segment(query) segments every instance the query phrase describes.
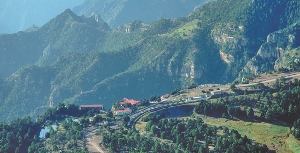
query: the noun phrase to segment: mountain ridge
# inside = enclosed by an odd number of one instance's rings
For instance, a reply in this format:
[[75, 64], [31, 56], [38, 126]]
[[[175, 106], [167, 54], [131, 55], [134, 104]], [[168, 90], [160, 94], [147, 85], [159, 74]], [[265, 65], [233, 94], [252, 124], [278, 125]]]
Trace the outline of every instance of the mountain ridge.
[[[162, 18], [152, 23], [147, 24], [137, 20], [113, 30], [109, 28], [107, 24], [103, 23], [98, 24], [96, 16], [88, 17], [78, 16], [70, 10], [66, 10], [43, 26], [32, 31], [22, 32], [10, 35], [0, 35], [0, 54], [1, 62], [0, 66], [1, 76], [4, 80], [3, 86], [0, 90], [0, 103], [2, 107], [0, 114], [5, 114], [7, 120], [30, 113], [37, 107], [47, 105], [51, 102], [55, 105], [61, 102], [80, 104], [95, 103], [103, 103], [106, 107], [125, 97], [139, 99], [145, 99], [153, 95], [160, 95], [168, 93], [177, 88], [184, 88], [195, 84], [216, 83], [226, 83], [234, 81], [247, 63], [254, 57], [269, 34], [283, 29], [300, 19], [283, 11], [278, 11], [280, 18], [274, 20], [274, 27], [257, 29], [257, 23], [268, 27], [276, 14], [271, 14], [270, 9], [288, 8], [293, 3], [289, 0], [281, 3], [266, 1], [242, 1], [236, 0], [222, 1], [218, 0], [204, 5], [187, 16], [174, 19]], [[29, 102], [33, 106], [20, 110], [16, 108], [8, 109], [11, 104], [26, 106]], [[297, 6], [294, 11], [287, 11], [297, 15]], [[11, 45], [15, 40], [19, 45]], [[30, 94], [37, 92], [37, 97]], [[264, 16], [264, 11], [269, 16]], [[13, 115], [13, 111], [18, 112]]]
[[23, 31], [33, 26], [37, 26], [40, 27], [61, 12], [68, 8], [72, 8], [83, 3], [83, 0], [68, 0], [62, 1], [58, 0], [46, 1], [26, 0], [20, 1], [2, 0], [0, 3], [0, 24], [1, 30], [0, 28], [0, 33], [10, 33], [8, 34], [16, 33], [20, 31]]
[[[112, 29], [115, 29], [119, 27], [135, 20], [140, 20], [148, 24], [152, 22], [161, 18], [168, 17], [166, 18], [184, 17], [194, 10], [193, 9], [202, 5], [212, 0], [191, 1], [171, 0], [173, 1], [167, 0], [163, 0], [158, 1], [158, 0], [147, 1], [143, 0], [138, 3], [133, 0], [123, 0], [119, 1], [115, 0], [110, 0], [102, 1], [92, 0], [90, 1], [86, 1], [82, 4], [73, 8], [72, 10], [79, 15], [89, 16], [93, 13], [97, 13], [109, 24]], [[150, 12], [153, 15], [149, 15]]]

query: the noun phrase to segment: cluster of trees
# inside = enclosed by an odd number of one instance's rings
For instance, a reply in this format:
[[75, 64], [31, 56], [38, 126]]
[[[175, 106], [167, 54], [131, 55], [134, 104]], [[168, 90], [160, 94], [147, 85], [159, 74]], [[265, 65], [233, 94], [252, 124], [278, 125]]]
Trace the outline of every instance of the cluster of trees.
[[149, 152], [154, 151], [152, 152], [170, 153], [175, 152], [173, 146], [170, 145], [166, 143], [154, 140], [152, 138], [148, 137], [141, 136], [140, 134], [131, 130], [125, 131], [127, 130], [113, 130], [107, 133], [102, 133], [103, 139], [102, 144], [110, 150], [114, 152], [126, 151], [133, 152]]
[[142, 118], [142, 121], [145, 122], [152, 121], [157, 122], [161, 119], [165, 117], [165, 113], [162, 112], [158, 114], [153, 113], [155, 114], [151, 114], [146, 116]]
[[75, 104], [69, 104], [59, 103], [59, 105], [53, 108], [48, 108], [44, 114], [39, 116], [38, 115], [37, 121], [41, 123], [43, 123], [47, 121], [48, 120], [52, 120], [60, 119], [66, 116], [81, 117], [85, 118], [95, 116], [98, 112], [92, 109], [91, 110], [85, 109], [79, 109], [79, 106]]
[[[55, 130], [51, 127], [49, 132], [46, 136], [50, 139], [46, 141], [46, 146], [48, 147], [49, 151], [55, 152], [59, 151], [72, 152], [82, 152], [87, 153], [88, 151], [86, 147], [85, 142], [83, 139], [83, 125], [76, 122], [71, 119], [69, 119], [62, 122], [61, 125], [63, 129], [64, 130]], [[84, 149], [80, 149], [79, 145], [77, 144], [81, 143]]]
[[256, 117], [259, 119], [267, 120], [271, 121], [276, 120], [281, 120], [286, 122], [292, 126], [294, 130], [293, 129], [292, 133], [296, 138], [300, 139], [300, 136], [297, 131], [299, 127], [300, 111], [300, 104], [297, 102], [300, 101], [300, 82], [297, 78], [292, 81], [288, 81], [283, 77], [279, 77], [275, 82], [272, 87], [268, 87], [261, 84], [256, 85], [258, 86], [252, 87], [261, 92], [253, 94], [248, 94], [245, 89], [244, 95], [228, 97], [218, 99], [214, 102], [200, 101], [198, 105], [194, 108], [194, 112], [201, 114], [212, 116], [233, 117], [241, 118], [246, 116], [249, 117]]
[[170, 94], [173, 95], [177, 95], [181, 93], [179, 92], [183, 89], [179, 88], [177, 88], [173, 90]]
[[266, 145], [256, 145], [258, 144], [253, 145], [254, 142], [251, 140], [247, 138], [247, 136], [242, 137], [236, 130], [228, 130], [228, 128], [224, 128], [223, 131], [223, 133], [224, 135], [217, 138], [216, 141], [215, 148], [216, 152], [232, 152], [230, 153], [239, 152], [249, 152], [264, 153], [268, 152], [268, 149]]
[[[66, 104], [60, 103], [56, 108], [50, 108], [34, 122], [30, 117], [19, 118], [12, 121], [8, 124], [4, 122], [0, 122], [0, 152], [14, 152], [16, 153], [27, 152], [31, 153], [40, 152], [44, 153], [53, 151], [55, 152], [59, 151], [70, 152], [83, 153], [87, 153], [86, 143], [83, 136], [83, 127], [90, 123], [86, 117], [94, 116], [96, 113], [95, 111], [79, 110], [79, 106], [72, 104]], [[40, 139], [37, 134], [46, 123], [57, 121], [59, 119], [65, 119], [66, 116], [83, 117], [80, 121], [80, 124], [76, 122], [71, 119], [64, 120], [61, 122], [59, 130], [54, 129], [50, 125], [50, 130], [46, 135], [46, 142]], [[102, 120], [102, 116], [97, 115], [94, 120], [98, 121]]]
[[159, 96], [153, 95], [152, 95], [149, 100], [152, 101], [159, 101], [157, 102], [161, 101], [161, 98]]
[[200, 101], [199, 104], [196, 105], [194, 109], [194, 112], [205, 115], [217, 117], [225, 117], [229, 118], [236, 117], [238, 118], [243, 117], [253, 117], [254, 115], [254, 111], [252, 107], [246, 107], [248, 106], [240, 107], [240, 104], [245, 104], [244, 101], [250, 100], [248, 99], [238, 99], [232, 98], [234, 99], [229, 99], [225, 98], [227, 99], [219, 99], [215, 102], [212, 103], [204, 100]]
[[[86, 141], [84, 140], [83, 129], [85, 127], [89, 124], [93, 124], [104, 119], [99, 115], [95, 115], [100, 112], [93, 110], [80, 110], [78, 105], [72, 104], [68, 104], [60, 103], [57, 107], [53, 108], [49, 108], [44, 114], [37, 119], [37, 122], [41, 125], [48, 121], [52, 122], [61, 119], [65, 119], [59, 124], [59, 130], [55, 129], [50, 125], [50, 130], [46, 135], [46, 142], [40, 141], [35, 141], [28, 147], [28, 152], [51, 152], [49, 151], [55, 152], [59, 151], [66, 152], [87, 153], [88, 151], [86, 147]], [[69, 117], [81, 117], [78, 122], [77, 122], [70, 118], [66, 119], [67, 115]], [[88, 117], [94, 117], [93, 123], [89, 121]]]
[[[266, 146], [253, 145], [251, 140], [247, 139], [247, 137], [242, 137], [237, 131], [233, 130], [229, 131], [228, 128], [218, 128], [214, 126], [209, 126], [203, 123], [203, 121], [200, 117], [196, 119], [179, 120], [175, 119], [164, 119], [160, 120], [158, 124], [153, 124], [151, 129], [153, 133], [162, 139], [167, 139], [172, 141], [178, 147], [177, 150], [184, 150], [187, 152], [208, 152], [209, 148], [218, 152], [239, 152], [237, 151], [246, 152], [265, 152], [268, 150]], [[216, 133], [218, 132], [222, 132], [225, 134], [221, 136]]]
[[[230, 130], [227, 128], [219, 128], [212, 126], [205, 125], [200, 117], [196, 119], [191, 119], [183, 120], [171, 119], [149, 120], [146, 126], [146, 131], [150, 131], [151, 133], [150, 137], [143, 137], [136, 133], [132, 131], [120, 130], [111, 131], [107, 133], [103, 133], [103, 144], [107, 147], [112, 151], [119, 151], [142, 152], [173, 152], [180, 153], [197, 152], [202, 153], [209, 152], [209, 147], [216, 152], [267, 152], [268, 148], [264, 145], [253, 144], [253, 142], [245, 136], [243, 138], [236, 130]], [[223, 132], [223, 135], [216, 134], [219, 132]], [[152, 138], [155, 136], [160, 139]]]
[[14, 120], [9, 124], [3, 123], [5, 122], [0, 122], [0, 152], [10, 152], [14, 153], [26, 152], [28, 147], [30, 146], [33, 141], [38, 141], [38, 139], [36, 135], [35, 136], [36, 133], [39, 129], [39, 124], [33, 122], [30, 117], [26, 117], [22, 118], [19, 118], [15, 120]]
[[267, 91], [261, 93], [259, 99], [258, 99], [260, 103], [256, 105], [260, 113], [260, 117], [263, 117], [267, 119], [272, 119], [282, 120], [289, 123], [289, 124], [293, 126], [295, 130], [291, 133], [297, 138], [300, 139], [300, 136], [296, 133], [298, 126], [298, 121], [300, 117], [300, 106], [299, 102], [300, 98], [300, 83], [298, 79], [294, 79], [293, 81], [288, 81], [286, 84], [284, 78], [280, 78], [282, 79], [277, 79], [274, 85], [276, 92], [274, 93]]
[[295, 121], [294, 122], [294, 123], [292, 127], [293, 127], [291, 131], [292, 134], [298, 139], [300, 139], [300, 118], [299, 118]]

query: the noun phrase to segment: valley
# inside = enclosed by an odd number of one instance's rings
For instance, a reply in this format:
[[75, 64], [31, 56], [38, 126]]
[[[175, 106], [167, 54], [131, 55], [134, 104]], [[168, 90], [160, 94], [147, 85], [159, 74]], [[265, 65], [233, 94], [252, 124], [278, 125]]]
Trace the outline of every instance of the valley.
[[[176, 0], [157, 0], [145, 1], [123, 0], [86, 0], [79, 5], [61, 12], [44, 24], [39, 26], [34, 25], [27, 30], [14, 33], [0, 33], [0, 152], [30, 153], [65, 152], [83, 153], [94, 152], [130, 152], [187, 153], [196, 152], [200, 153], [223, 152], [231, 153], [240, 152], [263, 153], [295, 153], [300, 152], [300, 26], [300, 0], [200, 0], [196, 1]], [[21, 23], [24, 27], [26, 15], [18, 2], [3, 1], [0, 10], [0, 25], [5, 29], [2, 18], [7, 17], [8, 8], [19, 8], [15, 15], [22, 12]], [[26, 10], [31, 3], [25, 1], [21, 1]], [[45, 2], [38, 2], [33, 7], [40, 5]], [[28, 16], [32, 16], [31, 11], [27, 11]], [[15, 18], [7, 21], [15, 21], [20, 19]], [[65, 3], [71, 6], [70, 2]]]
[[[277, 98], [279, 92], [288, 92], [286, 85], [293, 87], [292, 92], [300, 86], [295, 86], [300, 75], [299, 72], [271, 72], [256, 77], [245, 86], [245, 84], [236, 84], [234, 91], [231, 85], [209, 84], [196, 86], [179, 91], [160, 102], [152, 102], [148, 104], [144, 103], [136, 108], [132, 114], [121, 116], [113, 115], [111, 111], [105, 112], [101, 112], [90, 110], [80, 110], [78, 106], [71, 104], [66, 105], [62, 103], [57, 107], [48, 109], [45, 114], [41, 115], [37, 120], [36, 126], [41, 125], [50, 125], [54, 123], [58, 125], [56, 130], [50, 130], [47, 135], [42, 141], [34, 140], [28, 149], [31, 150], [38, 149], [40, 152], [50, 150], [55, 152], [59, 151], [78, 150], [93, 152], [113, 152], [114, 149], [121, 150], [131, 150], [130, 147], [118, 146], [121, 144], [134, 145], [124, 140], [132, 136], [132, 141], [138, 139], [143, 139], [140, 143], [146, 142], [155, 144], [155, 141], [161, 142], [165, 149], [176, 144], [178, 140], [174, 139], [169, 140], [172, 136], [164, 136], [154, 131], [163, 130], [160, 124], [167, 124], [163, 122], [178, 122], [186, 126], [191, 126], [189, 122], [194, 120], [198, 124], [211, 130], [214, 138], [205, 136], [197, 137], [200, 143], [193, 144], [199, 146], [203, 152], [212, 152], [216, 149], [221, 149], [216, 142], [223, 137], [227, 130], [234, 132], [238, 132], [237, 138], [249, 139], [257, 144], [258, 149], [264, 150], [267, 148], [269, 152], [298, 152], [300, 141], [293, 136], [294, 127], [291, 128], [291, 123], [282, 119], [275, 114], [276, 110], [267, 117], [267, 109], [266, 115], [262, 116], [265, 110], [259, 105], [272, 105], [277, 99], [272, 99], [272, 104], [264, 100], [269, 94], [264, 92], [269, 91]], [[212, 92], [218, 90], [224, 91], [222, 95], [212, 95], [209, 97], [197, 99], [194, 95], [210, 94], [207, 92]], [[258, 83], [263, 84], [264, 88], [253, 90], [257, 92], [251, 92], [251, 86], [255, 87]], [[120, 140], [115, 142], [117, 144], [110, 144], [117, 134]], [[75, 132], [73, 137], [68, 140], [69, 132]], [[176, 147], [179, 152], [185, 152], [180, 147]], [[238, 90], [250, 90], [246, 94]], [[279, 82], [280, 86], [276, 86], [278, 79], [285, 82]], [[261, 94], [263, 97], [259, 100], [255, 98]], [[69, 118], [77, 117], [76, 121], [72, 119], [65, 119], [65, 117]], [[205, 147], [209, 147], [209, 151], [205, 151]], [[190, 142], [190, 140], [184, 137], [185, 141]], [[23, 121], [20, 119], [11, 123]], [[253, 109], [252, 114], [247, 111]], [[36, 127], [34, 129], [38, 130], [40, 128]], [[187, 134], [190, 131], [186, 129]], [[258, 90], [264, 90], [263, 92]]]
[[[229, 85], [201, 85], [194, 89], [190, 89], [184, 92], [183, 94], [169, 97], [169, 99], [149, 106], [138, 110], [133, 114], [129, 115], [130, 119], [128, 123], [128, 127], [132, 128], [140, 133], [147, 136], [149, 132], [145, 131], [145, 129], [147, 122], [142, 121], [143, 116], [147, 116], [151, 114], [169, 113], [173, 114], [179, 113], [178, 115], [172, 116], [168, 116], [167, 118], [191, 119], [201, 117], [205, 123], [211, 126], [223, 127], [227, 127], [230, 129], [234, 129], [238, 131], [243, 135], [245, 135], [255, 141], [262, 144], [266, 144], [271, 151], [282, 152], [297, 152], [300, 148], [298, 145], [300, 145], [300, 141], [295, 139], [290, 133], [290, 128], [288, 123], [280, 121], [272, 121], [259, 118], [255, 118], [251, 119], [246, 117], [228, 119], [223, 117], [214, 117], [203, 115], [193, 113], [193, 109], [189, 109], [190, 115], [185, 116], [181, 116], [183, 111], [185, 111], [184, 106], [190, 106], [195, 107], [198, 100], [194, 100], [188, 97], [195, 97], [195, 95], [199, 95], [204, 90], [210, 91], [211, 89], [216, 90], [222, 90], [225, 92], [232, 92], [229, 87]], [[273, 73], [264, 74], [255, 78], [248, 84], [240, 84], [236, 85], [237, 88], [245, 90], [247, 86], [248, 87], [256, 85], [259, 83], [263, 84], [267, 86], [273, 85], [276, 80], [283, 77], [287, 80], [299, 79], [300, 75], [300, 72], [287, 72], [283, 73], [277, 72], [271, 72]], [[181, 102], [172, 102], [171, 98], [172, 99], [179, 99], [184, 100]], [[122, 122], [119, 122], [118, 128], [122, 127]], [[175, 108], [178, 107], [177, 111], [172, 110], [172, 108]], [[231, 94], [227, 94], [227, 96], [232, 96]], [[216, 98], [211, 97], [211, 100]], [[186, 100], [182, 98], [186, 98]]]
[[[249, 78], [272, 70], [283, 69], [297, 70], [299, 66], [297, 53], [299, 46], [299, 26], [297, 12], [298, 14], [298, 2], [288, 0], [281, 3], [272, 3], [268, 1], [259, 2], [247, 0], [242, 3], [237, 0], [219, 1], [204, 1], [187, 16], [175, 18], [161, 18], [150, 23], [134, 20], [115, 29], [111, 29], [109, 24], [102, 19], [100, 14], [95, 13], [91, 15], [79, 16], [69, 8], [42, 26], [12, 34], [4, 34], [0, 36], [0, 114], [5, 117], [2, 119], [8, 122], [16, 118], [28, 115], [36, 116], [36, 109], [50, 104], [54, 106], [62, 102], [76, 104], [100, 103], [109, 108], [115, 102], [124, 97], [133, 97], [137, 99], [147, 99], [153, 95], [161, 95], [177, 88], [186, 88], [194, 84], [227, 84], [235, 81], [242, 82], [244, 78]], [[95, 1], [86, 3], [76, 9], [83, 14], [87, 13], [96, 5], [105, 6]], [[108, 9], [112, 10], [119, 6], [132, 7], [131, 2], [123, 1], [119, 3], [111, 1], [106, 4], [114, 4]], [[174, 1], [179, 8], [179, 3], [188, 3], [181, 1]], [[189, 7], [194, 6], [196, 2], [192, 2]], [[11, 106], [28, 106], [19, 108]], [[43, 113], [43, 108], [37, 111]], [[270, 10], [277, 12], [270, 14]]]

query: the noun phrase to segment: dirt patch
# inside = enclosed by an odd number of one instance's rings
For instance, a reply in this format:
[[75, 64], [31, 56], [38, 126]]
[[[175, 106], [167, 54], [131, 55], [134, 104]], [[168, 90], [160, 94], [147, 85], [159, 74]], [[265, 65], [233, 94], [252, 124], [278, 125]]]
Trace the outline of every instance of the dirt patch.
[[93, 152], [108, 153], [108, 151], [104, 147], [100, 145], [102, 141], [102, 140], [101, 136], [100, 136], [96, 134], [97, 132], [97, 128], [93, 126], [91, 126], [84, 129], [84, 135], [87, 142], [86, 146], [87, 146], [89, 152]]

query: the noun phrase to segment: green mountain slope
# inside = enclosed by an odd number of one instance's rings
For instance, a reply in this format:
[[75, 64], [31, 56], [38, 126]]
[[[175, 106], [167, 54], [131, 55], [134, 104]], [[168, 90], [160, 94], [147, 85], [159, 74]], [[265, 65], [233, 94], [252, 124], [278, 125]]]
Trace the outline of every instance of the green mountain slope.
[[51, 20], [41, 28], [35, 28], [28, 31], [23, 32], [19, 32], [15, 34], [9, 34], [1, 35], [0, 38], [1, 42], [0, 55], [1, 60], [0, 69], [1, 70], [0, 77], [5, 78], [21, 67], [28, 64], [34, 64], [38, 61], [39, 65], [48, 65], [56, 61], [57, 57], [67, 52], [73, 51], [86, 52], [94, 51], [96, 46], [97, 42], [102, 40], [105, 36], [105, 32], [109, 31], [107, 24], [100, 20], [96, 21], [96, 17], [94, 16], [87, 18], [77, 16], [69, 9], [64, 12], [55, 18]]
[[[162, 18], [150, 24], [146, 24], [140, 21], [134, 21], [114, 30], [110, 30], [105, 22], [96, 14], [88, 18], [75, 15], [71, 10], [67, 10], [50, 21], [42, 27], [10, 35], [0, 35], [0, 51], [1, 57], [0, 74], [4, 81], [0, 85], [0, 102], [1, 108], [0, 112], [7, 120], [28, 114], [33, 114], [38, 107], [56, 105], [61, 102], [81, 104], [102, 103], [107, 109], [115, 102], [125, 97], [139, 99], [146, 99], [153, 95], [159, 95], [167, 93], [178, 87], [186, 87], [193, 84], [214, 83], [227, 83], [233, 81], [248, 62], [254, 58], [267, 37], [276, 31], [291, 27], [298, 21], [299, 8], [292, 5], [299, 5], [294, 1], [274, 1], [230, 0], [226, 1], [218, 0], [204, 5], [188, 16], [174, 19]], [[294, 35], [295, 44], [299, 43], [299, 35]], [[294, 50], [297, 45], [289, 49]], [[18, 45], [13, 45], [16, 41]], [[22, 106], [31, 106], [18, 108]]]

